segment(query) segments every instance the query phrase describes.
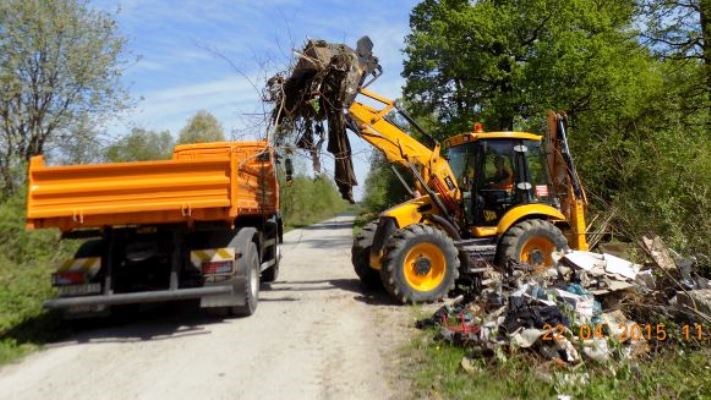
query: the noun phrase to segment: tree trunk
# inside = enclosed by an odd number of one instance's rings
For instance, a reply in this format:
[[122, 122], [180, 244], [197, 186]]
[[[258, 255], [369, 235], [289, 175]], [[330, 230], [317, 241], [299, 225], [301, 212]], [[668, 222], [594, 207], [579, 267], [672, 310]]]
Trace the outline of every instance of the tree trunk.
[[707, 88], [707, 96], [706, 98], [708, 111], [707, 120], [707, 124], [711, 124], [711, 22], [709, 18], [711, 15], [711, 0], [700, 0], [700, 10], [699, 14], [703, 43], [703, 56], [705, 76], [705, 80]]

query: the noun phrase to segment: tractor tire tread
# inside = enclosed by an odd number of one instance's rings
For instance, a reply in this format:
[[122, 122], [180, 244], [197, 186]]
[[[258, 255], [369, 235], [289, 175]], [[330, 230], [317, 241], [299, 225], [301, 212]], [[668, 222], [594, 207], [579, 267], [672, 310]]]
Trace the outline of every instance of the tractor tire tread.
[[[429, 225], [421, 224], [414, 224], [398, 231], [389, 239], [385, 247], [386, 251], [380, 272], [382, 284], [386, 290], [394, 299], [403, 304], [408, 304], [424, 302], [434, 302], [446, 296], [454, 287], [459, 275], [460, 262], [457, 250], [451, 238], [442, 231]], [[449, 258], [447, 267], [450, 271], [450, 275], [446, 280], [445, 285], [437, 289], [433, 295], [427, 298], [418, 298], [396, 278], [398, 260], [412, 240], [422, 236], [430, 236], [440, 243], [444, 243], [446, 248], [442, 249]]]

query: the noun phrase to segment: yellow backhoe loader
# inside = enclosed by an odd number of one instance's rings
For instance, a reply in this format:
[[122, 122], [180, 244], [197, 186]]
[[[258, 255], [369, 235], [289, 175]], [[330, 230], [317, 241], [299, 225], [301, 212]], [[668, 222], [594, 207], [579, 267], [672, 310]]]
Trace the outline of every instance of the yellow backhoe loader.
[[[442, 147], [393, 101], [365, 88], [383, 72], [372, 52], [372, 42], [364, 36], [354, 52], [359, 62], [348, 73], [344, 99], [346, 126], [354, 133], [380, 151], [388, 161], [410, 171], [414, 178], [413, 199], [382, 212], [377, 220], [366, 225], [353, 242], [352, 259], [356, 273], [366, 286], [383, 286], [398, 302], [409, 303], [435, 301], [447, 295], [454, 287], [456, 281], [482, 273], [491, 262], [502, 265], [512, 261], [540, 269], [553, 264], [552, 252], [569, 248], [587, 250], [584, 210], [586, 198], [567, 145], [565, 114], [549, 112], [549, 130], [546, 137], [528, 132], [484, 132], [481, 124], [475, 124], [472, 130], [447, 139]], [[411, 135], [395, 121], [403, 121], [415, 130], [426, 144]]]

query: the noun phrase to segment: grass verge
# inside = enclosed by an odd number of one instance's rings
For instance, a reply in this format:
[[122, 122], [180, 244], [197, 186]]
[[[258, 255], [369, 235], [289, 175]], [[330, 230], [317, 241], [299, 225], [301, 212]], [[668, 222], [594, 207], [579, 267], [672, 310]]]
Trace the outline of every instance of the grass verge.
[[0, 365], [14, 361], [28, 353], [37, 349], [47, 342], [59, 338], [66, 331], [66, 327], [58, 316], [43, 309], [42, 305], [45, 300], [53, 296], [54, 292], [51, 286], [49, 277], [52, 270], [52, 263], [37, 263], [21, 265], [17, 265], [0, 256]]

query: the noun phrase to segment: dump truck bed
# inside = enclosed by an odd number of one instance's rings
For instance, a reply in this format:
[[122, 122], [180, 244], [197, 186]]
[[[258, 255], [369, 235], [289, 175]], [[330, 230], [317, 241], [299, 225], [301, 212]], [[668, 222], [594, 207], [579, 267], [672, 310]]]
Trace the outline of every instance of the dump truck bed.
[[27, 229], [44, 228], [58, 228], [63, 231], [107, 226], [176, 223], [192, 223], [196, 221], [234, 221], [238, 216], [272, 214], [278, 210], [278, 192], [273, 151], [264, 140], [251, 142], [219, 142], [176, 146], [172, 160], [62, 166], [46, 166], [42, 156], [32, 157], [29, 170], [29, 188], [27, 206]]

